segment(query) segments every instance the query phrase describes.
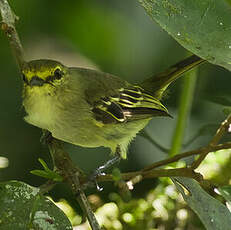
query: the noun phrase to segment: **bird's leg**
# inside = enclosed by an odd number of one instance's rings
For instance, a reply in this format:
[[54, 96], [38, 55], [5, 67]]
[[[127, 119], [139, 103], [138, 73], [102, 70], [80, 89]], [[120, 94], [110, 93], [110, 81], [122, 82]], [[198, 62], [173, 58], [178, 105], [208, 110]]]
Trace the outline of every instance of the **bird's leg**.
[[106, 162], [102, 165], [97, 168], [94, 172], [93, 175], [95, 175], [95, 177], [100, 176], [98, 175], [104, 174], [104, 172], [110, 168], [121, 160], [121, 154], [120, 156], [121, 150], [119, 144], [116, 149], [115, 156], [111, 159]]
[[120, 156], [121, 150], [119, 144], [116, 149], [115, 156], [111, 159], [106, 162], [102, 165], [100, 166], [90, 175], [89, 180], [94, 182], [98, 191], [102, 191], [104, 189], [102, 188], [98, 185], [98, 184], [96, 180], [97, 177], [101, 175], [105, 175], [105, 173], [104, 172], [113, 166], [117, 163], [120, 162], [121, 158], [121, 154]]

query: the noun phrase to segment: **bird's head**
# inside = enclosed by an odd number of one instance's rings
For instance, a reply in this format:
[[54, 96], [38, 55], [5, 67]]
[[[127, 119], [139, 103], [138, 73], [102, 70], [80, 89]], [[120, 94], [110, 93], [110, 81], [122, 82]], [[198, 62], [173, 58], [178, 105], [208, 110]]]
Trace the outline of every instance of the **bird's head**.
[[65, 75], [67, 71], [67, 67], [57, 61], [44, 59], [40, 59], [42, 60], [35, 60], [25, 63], [22, 69], [22, 78], [24, 82], [24, 86], [28, 86], [32, 88], [35, 87], [42, 87], [46, 85], [55, 86], [61, 84]]

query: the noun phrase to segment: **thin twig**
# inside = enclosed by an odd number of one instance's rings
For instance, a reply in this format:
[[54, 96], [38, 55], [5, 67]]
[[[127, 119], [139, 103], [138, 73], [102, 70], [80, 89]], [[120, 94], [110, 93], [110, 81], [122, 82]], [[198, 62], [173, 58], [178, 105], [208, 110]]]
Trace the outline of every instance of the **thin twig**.
[[15, 23], [18, 19], [18, 18], [14, 13], [9, 5], [7, 0], [0, 0], [0, 13], [2, 18], [1, 27], [1, 28], [6, 35], [9, 41], [11, 48], [12, 49], [18, 65], [20, 69], [20, 71], [22, 67], [25, 62], [24, 53], [23, 48], [21, 43], [17, 32], [15, 27]]
[[231, 115], [229, 115], [221, 124], [216, 133], [210, 142], [208, 146], [208, 151], [205, 152], [200, 155], [198, 159], [193, 162], [191, 166], [192, 169], [196, 169], [201, 163], [204, 160], [208, 153], [212, 151], [211, 149], [216, 146], [218, 146], [218, 144], [221, 139], [227, 131], [231, 123]]
[[187, 157], [194, 155], [199, 155], [209, 151], [212, 152], [217, 151], [223, 149], [230, 149], [231, 147], [231, 142], [226, 142], [226, 143], [214, 146], [210, 146], [204, 147], [194, 150], [190, 151], [175, 155], [174, 157], [171, 157], [167, 159], [160, 161], [154, 163], [142, 169], [142, 171], [146, 171], [151, 170], [158, 167], [166, 165], [170, 163], [176, 162], [181, 159]]
[[221, 124], [216, 133], [210, 142], [210, 145], [213, 146], [218, 144], [221, 139], [227, 131], [231, 123], [231, 115], [229, 115]]

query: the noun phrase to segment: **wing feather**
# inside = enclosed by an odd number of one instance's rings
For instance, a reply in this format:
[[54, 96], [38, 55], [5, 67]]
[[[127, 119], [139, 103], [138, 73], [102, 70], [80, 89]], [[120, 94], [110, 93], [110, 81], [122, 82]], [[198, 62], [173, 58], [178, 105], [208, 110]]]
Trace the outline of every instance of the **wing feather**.
[[128, 88], [122, 88], [118, 90], [116, 95], [101, 98], [99, 101], [95, 102], [92, 110], [97, 120], [102, 122], [106, 124], [111, 123], [119, 123], [128, 122], [134, 120], [149, 118], [155, 116], [170, 116], [167, 110], [161, 103], [158, 99], [156, 99], [139, 86], [133, 86]]

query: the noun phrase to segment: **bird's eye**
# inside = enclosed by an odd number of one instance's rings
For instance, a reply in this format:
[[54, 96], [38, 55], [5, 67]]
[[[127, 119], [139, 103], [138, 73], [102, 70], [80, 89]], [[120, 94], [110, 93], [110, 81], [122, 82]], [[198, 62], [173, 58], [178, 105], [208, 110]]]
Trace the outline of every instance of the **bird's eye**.
[[57, 79], [61, 79], [63, 75], [63, 73], [60, 68], [56, 68], [56, 70], [54, 72], [54, 78]]

